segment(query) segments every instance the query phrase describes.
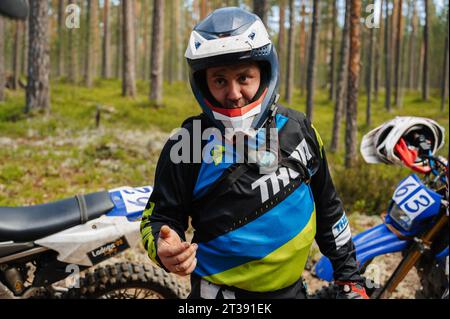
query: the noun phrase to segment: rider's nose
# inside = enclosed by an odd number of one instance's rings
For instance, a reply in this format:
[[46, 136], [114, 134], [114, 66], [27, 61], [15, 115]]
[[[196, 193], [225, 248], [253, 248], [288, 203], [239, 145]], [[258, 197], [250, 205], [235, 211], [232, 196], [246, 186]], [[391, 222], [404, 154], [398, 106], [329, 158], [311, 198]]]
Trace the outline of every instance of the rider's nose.
[[231, 82], [229, 85], [228, 90], [227, 99], [231, 100], [232, 101], [239, 101], [242, 97], [240, 86], [238, 83]]

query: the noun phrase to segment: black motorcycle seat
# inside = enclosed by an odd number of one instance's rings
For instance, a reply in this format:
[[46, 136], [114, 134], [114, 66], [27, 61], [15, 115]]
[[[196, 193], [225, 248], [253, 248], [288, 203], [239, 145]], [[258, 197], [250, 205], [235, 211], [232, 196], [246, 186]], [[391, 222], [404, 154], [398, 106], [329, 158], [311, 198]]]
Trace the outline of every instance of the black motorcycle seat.
[[81, 212], [79, 201], [76, 197], [61, 200], [45, 204], [31, 206], [11, 207], [0, 207], [0, 242], [5, 241], [23, 242], [28, 241], [32, 241], [58, 232], [65, 229], [81, 224], [83, 216], [87, 220], [92, 220], [102, 215], [112, 209], [114, 205], [107, 190], [101, 192], [91, 193], [83, 196], [85, 204], [85, 213]]

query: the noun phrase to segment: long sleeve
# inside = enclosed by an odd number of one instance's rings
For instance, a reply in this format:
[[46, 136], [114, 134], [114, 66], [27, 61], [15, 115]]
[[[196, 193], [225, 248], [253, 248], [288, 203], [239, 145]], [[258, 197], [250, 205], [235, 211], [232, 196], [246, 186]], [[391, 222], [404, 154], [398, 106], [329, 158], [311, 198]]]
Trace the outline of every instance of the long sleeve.
[[328, 257], [333, 265], [334, 273], [334, 279], [344, 281], [359, 281], [361, 280], [356, 259], [355, 247], [352, 241], [350, 227], [341, 201], [334, 187], [328, 166], [325, 152], [321, 138], [316, 129], [310, 124], [312, 133], [316, 136], [316, 146], [320, 153], [319, 166], [317, 171], [311, 181], [311, 186], [316, 206], [317, 226], [316, 241], [322, 254]]
[[167, 225], [178, 233], [181, 239], [185, 241], [185, 232], [188, 227], [188, 222], [192, 192], [195, 184], [196, 170], [197, 165], [188, 163], [174, 163], [171, 158], [171, 148], [180, 141], [169, 140], [164, 147], [162, 151], [156, 167], [154, 188], [144, 211], [140, 227], [141, 235], [144, 246], [147, 251], [150, 258], [159, 265], [163, 267], [157, 255], [157, 242], [160, 230], [163, 225]]

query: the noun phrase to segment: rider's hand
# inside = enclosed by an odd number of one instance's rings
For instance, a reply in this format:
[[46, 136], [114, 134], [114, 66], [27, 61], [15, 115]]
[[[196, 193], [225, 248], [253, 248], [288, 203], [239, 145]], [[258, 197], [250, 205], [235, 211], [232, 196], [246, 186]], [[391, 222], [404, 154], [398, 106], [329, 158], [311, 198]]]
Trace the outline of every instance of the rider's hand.
[[364, 287], [358, 283], [354, 282], [346, 282], [336, 281], [335, 283], [338, 285], [339, 289], [337, 294], [336, 299], [370, 299], [367, 295]]
[[158, 255], [163, 265], [171, 272], [183, 276], [189, 275], [195, 269], [197, 261], [195, 257], [197, 248], [197, 244], [190, 244], [187, 242], [182, 242], [177, 233], [165, 224], [161, 229], [157, 243], [157, 249]]

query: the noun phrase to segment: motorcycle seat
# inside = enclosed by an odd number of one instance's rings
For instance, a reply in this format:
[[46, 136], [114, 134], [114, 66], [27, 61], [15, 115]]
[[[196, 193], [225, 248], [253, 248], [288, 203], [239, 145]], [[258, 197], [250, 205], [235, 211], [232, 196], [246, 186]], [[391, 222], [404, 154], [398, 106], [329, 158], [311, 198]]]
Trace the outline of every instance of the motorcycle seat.
[[0, 242], [5, 241], [24, 242], [39, 239], [96, 218], [115, 207], [107, 191], [102, 191], [65, 199], [45, 204], [29, 206], [13, 207], [0, 207]]

